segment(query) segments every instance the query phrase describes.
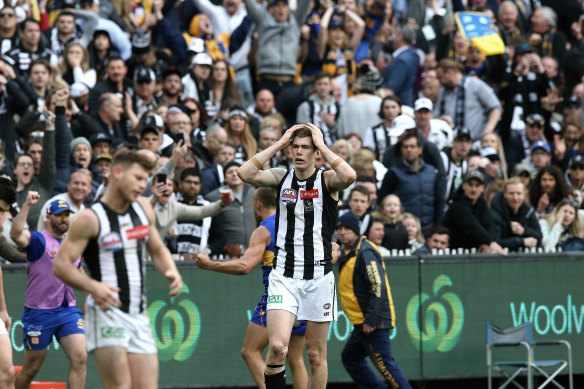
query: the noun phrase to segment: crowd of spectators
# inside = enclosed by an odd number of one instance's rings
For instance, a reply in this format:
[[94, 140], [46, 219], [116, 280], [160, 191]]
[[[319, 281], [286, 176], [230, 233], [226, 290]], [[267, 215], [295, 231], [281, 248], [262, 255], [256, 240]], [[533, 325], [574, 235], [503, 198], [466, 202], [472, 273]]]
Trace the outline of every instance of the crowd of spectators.
[[[341, 194], [339, 215], [351, 211], [360, 219], [360, 229], [387, 255], [396, 249], [422, 253], [449, 247], [497, 253], [535, 247], [572, 250], [584, 248], [582, 193], [584, 186], [583, 94], [584, 90], [583, 2], [579, 0], [329, 0], [25, 0], [4, 4], [0, 11], [0, 174], [10, 177], [18, 193], [10, 214], [16, 215], [30, 190], [38, 192], [41, 200], [31, 209], [26, 223], [31, 230], [43, 230], [47, 202], [63, 198], [76, 212], [98, 199], [107, 184], [111, 160], [120, 150], [137, 149], [156, 162], [145, 193], [155, 207], [158, 226], [172, 252], [190, 260], [200, 250], [237, 257], [242, 253], [255, 226], [251, 199], [255, 189], [239, 180], [236, 169], [257, 152], [270, 146], [294, 123], [314, 122], [322, 131], [327, 145], [356, 169], [357, 182]], [[504, 53], [488, 56], [458, 30], [454, 15], [460, 11], [482, 12], [505, 43]], [[1, 236], [0, 245], [5, 260], [25, 260], [8, 236]], [[291, 164], [289, 150], [283, 150], [265, 165], [287, 167]], [[317, 168], [329, 169], [323, 158], [317, 158]]]

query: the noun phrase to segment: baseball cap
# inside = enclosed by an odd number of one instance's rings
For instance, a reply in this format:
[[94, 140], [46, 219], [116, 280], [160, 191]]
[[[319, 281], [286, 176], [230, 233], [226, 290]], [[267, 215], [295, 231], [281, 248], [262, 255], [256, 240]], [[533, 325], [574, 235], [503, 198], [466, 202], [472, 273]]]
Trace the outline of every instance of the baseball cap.
[[544, 150], [548, 153], [551, 153], [551, 149], [549, 144], [548, 143], [541, 140], [539, 140], [534, 143], [533, 143], [531, 147], [531, 151], [535, 151], [534, 150], [539, 148]]
[[150, 115], [145, 117], [143, 123], [143, 127], [149, 126], [154, 128], [156, 129], [164, 126], [164, 123], [162, 119], [159, 115]]
[[530, 168], [527, 164], [523, 163], [517, 163], [513, 169], [513, 174], [514, 176], [518, 176], [524, 173], [528, 173], [531, 177], [531, 172]]
[[90, 136], [89, 140], [92, 147], [98, 142], [103, 141], [107, 142], [111, 145], [113, 140], [111, 136], [109, 134], [102, 132], [98, 133], [97, 133]]
[[414, 106], [414, 111], [418, 111], [422, 109], [426, 109], [430, 111], [433, 111], [433, 105], [432, 101], [429, 98], [423, 97], [416, 100]]
[[139, 32], [132, 34], [131, 38], [132, 52], [137, 54], [141, 54], [146, 53], [150, 50], [150, 43], [151, 45], [150, 37], [147, 33]]
[[204, 65], [212, 67], [213, 63], [213, 61], [210, 55], [206, 53], [202, 52], [196, 54], [193, 59], [192, 61], [192, 65]]
[[527, 116], [526, 120], [525, 118], [525, 123], [531, 126], [536, 125], [538, 125], [542, 127], [545, 125], [545, 120], [542, 115], [538, 113], [534, 113]]
[[480, 156], [484, 158], [488, 158], [491, 161], [499, 161], [500, 159], [497, 150], [492, 147], [483, 147], [480, 152]]
[[485, 179], [483, 173], [479, 170], [473, 170], [467, 172], [464, 177], [463, 182], [465, 182], [469, 181], [473, 179], [479, 180], [481, 184], [485, 184]]
[[288, 0], [270, 0], [268, 3], [268, 7], [271, 6], [275, 5], [279, 2], [283, 2], [287, 4], [288, 4]]
[[110, 154], [106, 153], [102, 153], [100, 154], [99, 154], [94, 158], [94, 162], [96, 162], [100, 160], [107, 160], [111, 162], [112, 161], [112, 157]]
[[88, 95], [90, 92], [89, 88], [84, 84], [80, 82], [74, 82], [70, 87], [70, 93], [71, 97], [76, 98], [83, 96]]
[[71, 209], [69, 204], [63, 200], [55, 200], [50, 203], [48, 210], [47, 208], [47, 214], [57, 215], [63, 212], [67, 211], [71, 213], [75, 212]]
[[360, 236], [361, 235], [360, 230], [359, 221], [355, 215], [351, 212], [347, 212], [340, 216], [337, 221], [337, 228], [342, 226], [350, 229]]
[[389, 131], [389, 135], [398, 137], [402, 135], [405, 131], [412, 128], [416, 128], [416, 124], [414, 120], [410, 116], [401, 114], [394, 119], [392, 123], [392, 127]]
[[471, 133], [469, 129], [465, 127], [460, 127], [455, 130], [455, 134], [454, 138], [455, 140], [461, 138], [466, 137], [472, 140], [472, 138]]
[[203, 39], [194, 37], [188, 46], [187, 51], [193, 52], [196, 53], [201, 53], [205, 51], [205, 44]]
[[571, 167], [576, 165], [579, 166], [583, 166], [584, 168], [584, 158], [583, 156], [578, 154], [579, 155], [576, 155], [570, 159], [569, 165], [570, 169]]
[[148, 82], [148, 83], [156, 80], [156, 76], [154, 72], [151, 68], [141, 67], [135, 71], [134, 76], [134, 82], [137, 83]]

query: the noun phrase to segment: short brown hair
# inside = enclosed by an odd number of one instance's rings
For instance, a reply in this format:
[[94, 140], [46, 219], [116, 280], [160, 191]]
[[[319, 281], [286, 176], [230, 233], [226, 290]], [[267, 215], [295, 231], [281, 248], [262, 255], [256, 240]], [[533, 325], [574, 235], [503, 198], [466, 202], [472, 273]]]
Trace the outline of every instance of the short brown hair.
[[263, 206], [267, 208], [274, 209], [277, 207], [277, 198], [275, 189], [270, 187], [259, 187], [255, 192], [253, 196], [254, 201], [260, 201], [263, 205]]
[[445, 71], [449, 70], [453, 70], [460, 73], [464, 73], [464, 69], [462, 65], [458, 62], [447, 58], [439, 61], [437, 67], [442, 70]]
[[129, 168], [134, 164], [137, 164], [149, 171], [154, 168], [154, 162], [146, 156], [136, 151], [125, 151], [118, 153], [114, 156], [111, 167], [120, 166], [125, 170]]
[[302, 128], [294, 132], [293, 137], [291, 141], [293, 141], [290, 143], [293, 143], [294, 139], [299, 138], [303, 138], [307, 137], [311, 139], [313, 147], [314, 149], [314, 143], [312, 140], [312, 134], [311, 130], [305, 127], [306, 128]]

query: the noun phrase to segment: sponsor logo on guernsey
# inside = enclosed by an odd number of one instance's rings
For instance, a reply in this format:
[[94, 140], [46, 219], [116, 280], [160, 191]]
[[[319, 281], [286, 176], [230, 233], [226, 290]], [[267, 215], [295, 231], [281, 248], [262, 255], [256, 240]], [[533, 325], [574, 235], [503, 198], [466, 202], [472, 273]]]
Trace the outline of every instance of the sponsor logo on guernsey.
[[27, 335], [31, 337], [37, 337], [41, 335], [41, 331], [30, 331], [26, 333], [28, 334]]
[[128, 240], [139, 239], [140, 239], [144, 238], [148, 236], [149, 228], [147, 225], [143, 225], [132, 228], [126, 231], [126, 236]]
[[319, 196], [319, 190], [317, 189], [313, 189], [309, 191], [303, 190], [300, 191], [300, 199], [302, 200], [307, 199], [311, 199], [318, 198]]
[[107, 338], [118, 339], [123, 339], [125, 336], [125, 329], [121, 327], [117, 327], [103, 326], [105, 327], [101, 327], [101, 337], [105, 339]]
[[122, 249], [123, 248], [123, 244], [122, 240], [120, 236], [117, 232], [110, 232], [108, 233], [102, 237], [101, 241], [101, 245], [105, 250], [110, 251], [118, 251]]
[[292, 204], [297, 202], [298, 195], [296, 190], [289, 188], [288, 189], [284, 189], [281, 194], [281, 202], [284, 204]]
[[270, 303], [282, 303], [282, 295], [270, 295], [272, 296], [268, 296], [267, 302]]

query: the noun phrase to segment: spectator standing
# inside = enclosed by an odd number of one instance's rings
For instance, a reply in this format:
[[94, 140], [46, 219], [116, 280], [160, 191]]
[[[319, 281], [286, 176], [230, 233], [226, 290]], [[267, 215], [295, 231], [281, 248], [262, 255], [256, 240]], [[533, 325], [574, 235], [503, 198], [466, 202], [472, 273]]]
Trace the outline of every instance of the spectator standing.
[[55, 65], [57, 64], [57, 58], [52, 51], [40, 45], [40, 26], [39, 22], [32, 18], [27, 18], [19, 24], [20, 42], [19, 46], [5, 54], [2, 58], [11, 66], [16, 73], [26, 77], [28, 74], [30, 63], [37, 59], [44, 59]]
[[[28, 281], [26, 289], [25, 306], [22, 316], [23, 328], [24, 359], [22, 370], [16, 375], [15, 382], [17, 388], [29, 387], [32, 381], [39, 371], [46, 356], [47, 348], [52, 342], [53, 335], [57, 338], [70, 361], [70, 368], [68, 376], [68, 386], [73, 389], [85, 388], [87, 355], [85, 337], [85, 325], [81, 311], [76, 306], [76, 299], [72, 288], [56, 277], [52, 271], [54, 260], [70, 224], [69, 214], [73, 212], [68, 204], [62, 200], [54, 200], [48, 207], [45, 228], [40, 232], [31, 232], [25, 228], [25, 223], [32, 205], [36, 204], [40, 198], [38, 192], [30, 191], [18, 215], [14, 218], [10, 232], [11, 239], [21, 248], [26, 248], [27, 260]], [[73, 262], [79, 272], [85, 272], [81, 269], [81, 256]]]
[[220, 186], [224, 184], [224, 173], [223, 169], [226, 164], [234, 159], [236, 146], [228, 141], [222, 145], [219, 151], [213, 160], [215, 165], [213, 167], [206, 169], [201, 172], [201, 177], [202, 183], [201, 194], [204, 196]]
[[88, 88], [92, 88], [96, 85], [97, 77], [95, 69], [90, 68], [90, 60], [88, 51], [81, 43], [74, 41], [67, 44], [64, 49], [63, 60], [61, 64], [61, 73], [64, 80], [70, 85], [74, 84], [75, 82], [84, 84]]
[[206, 169], [211, 168], [215, 165], [214, 160], [217, 155], [227, 140], [227, 133], [224, 128], [218, 125], [212, 125], [206, 129], [206, 135], [205, 140], [201, 143], [195, 143], [192, 147], [195, 152], [195, 157], [199, 171], [202, 171]]
[[306, 101], [302, 102], [298, 107], [296, 119], [296, 123], [313, 123], [322, 130], [327, 146], [331, 147], [337, 139], [335, 124], [340, 114], [341, 108], [340, 104], [335, 101], [331, 93], [332, 89], [331, 84], [332, 79], [331, 74], [325, 71], [321, 71], [315, 75], [313, 82], [314, 93], [311, 94]]
[[472, 142], [470, 131], [466, 128], [463, 127], [456, 130], [454, 138], [452, 143], [452, 147], [448, 147], [441, 151], [441, 155], [444, 163], [444, 168], [446, 172], [446, 179], [447, 179], [445, 195], [445, 212], [448, 207], [450, 201], [454, 198], [468, 169], [468, 162], [465, 160], [471, 150]]
[[414, 114], [417, 128], [419, 132], [423, 134], [427, 141], [435, 144], [438, 149], [441, 150], [445, 147], [451, 147], [453, 135], [452, 129], [448, 123], [440, 119], [432, 119], [434, 107], [432, 101], [424, 96], [415, 101], [414, 108]]
[[338, 213], [339, 217], [347, 213], [351, 213], [358, 218], [360, 228], [359, 235], [367, 235], [371, 226], [372, 218], [369, 212], [370, 200], [371, 193], [364, 185], [358, 184], [351, 189], [348, 200], [348, 208], [340, 209]]
[[34, 176], [34, 165], [33, 158], [27, 154], [19, 155], [15, 161], [14, 174], [17, 180], [16, 191], [16, 198], [19, 205], [22, 206], [26, 200], [27, 195], [29, 191], [34, 191], [39, 193], [40, 198], [39, 202], [33, 204], [29, 213], [27, 220], [28, 225], [32, 229], [37, 226], [39, 216], [41, 208], [45, 201], [52, 196], [56, 178], [57, 166], [56, 168], [54, 119], [49, 118], [45, 122], [45, 129], [43, 139], [43, 153], [38, 176]]
[[531, 148], [534, 143], [538, 141], [546, 141], [544, 134], [545, 120], [542, 115], [536, 113], [527, 116], [525, 120], [525, 130], [512, 135], [508, 142], [505, 143], [505, 154], [507, 158], [509, 173], [514, 166], [524, 160], [531, 160]]
[[[233, 160], [223, 166], [225, 184], [233, 193], [236, 200], [224, 207], [217, 215], [213, 217], [210, 236], [210, 243], [209, 247], [213, 253], [229, 255], [236, 258], [242, 255], [245, 246], [249, 241], [251, 234], [256, 227], [252, 206], [252, 197], [255, 190], [252, 186], [243, 182], [237, 175], [237, 171], [241, 164]], [[218, 201], [222, 197], [219, 187], [209, 193], [205, 197], [207, 201], [214, 202]]]
[[286, 88], [294, 85], [294, 77], [296, 73], [300, 36], [300, 29], [306, 16], [309, 5], [309, 0], [299, 0], [295, 12], [291, 11], [287, 0], [270, 0], [265, 7], [254, 0], [244, 0], [247, 11], [255, 24], [258, 34], [257, 71], [259, 76], [258, 89], [269, 89], [277, 99], [281, 91]]
[[44, 228], [48, 208], [54, 201], [59, 200], [65, 201], [69, 206], [72, 212], [69, 218], [71, 223], [78, 213], [85, 208], [84, 203], [91, 193], [93, 176], [90, 170], [84, 169], [79, 169], [71, 174], [66, 192], [58, 194], [54, 196], [45, 202], [41, 209], [37, 225], [36, 231], [42, 231]]
[[225, 129], [227, 132], [228, 139], [236, 145], [235, 160], [240, 164], [246, 161], [250, 155], [254, 155], [257, 150], [257, 142], [251, 132], [250, 126], [247, 114], [245, 110], [239, 106], [233, 106], [229, 111], [227, 122]]
[[423, 148], [418, 141], [417, 131], [415, 129], [404, 132], [399, 144], [403, 158], [399, 163], [390, 167], [383, 181], [380, 191], [381, 199], [388, 194], [395, 194], [400, 198], [405, 210], [419, 217], [422, 224], [422, 230], [427, 232], [432, 225], [438, 225], [441, 221], [443, 209], [443, 193], [438, 193], [439, 185], [436, 168], [424, 162], [421, 158]]
[[467, 127], [471, 132], [473, 141], [478, 140], [485, 133], [493, 132], [501, 115], [501, 104], [493, 91], [486, 83], [479, 79], [464, 75], [462, 65], [452, 60], [444, 59], [439, 62], [437, 71], [438, 77], [443, 88], [440, 94], [434, 114], [435, 118], [446, 114], [450, 117], [455, 127]]
[[444, 218], [443, 223], [450, 231], [451, 240], [449, 246], [455, 249], [461, 248], [466, 249], [477, 249], [478, 252], [487, 253], [497, 253], [502, 255], [506, 255], [504, 249], [494, 240], [492, 228], [491, 215], [483, 195], [485, 187], [484, 182], [484, 176], [478, 169], [465, 174], [460, 190], [458, 190]]
[[[392, 386], [402, 388], [412, 388], [392, 356], [390, 341], [390, 331], [395, 325], [395, 311], [384, 262], [376, 246], [359, 233], [358, 221], [354, 214], [348, 213], [340, 217], [337, 223], [339, 239], [343, 246], [343, 254], [339, 260], [339, 291], [343, 310], [354, 327], [350, 337], [342, 352], [343, 365], [355, 383], [367, 383], [372, 387]], [[374, 357], [375, 365], [385, 378], [385, 384], [380, 381], [365, 361], [366, 356]]]
[[529, 38], [530, 45], [534, 47], [540, 56], [552, 56], [558, 59], [561, 67], [563, 67], [563, 61], [566, 50], [567, 39], [564, 33], [557, 29], [557, 15], [552, 8], [546, 6], [536, 9], [534, 9], [530, 19], [531, 23], [531, 34]]
[[494, 238], [499, 245], [512, 251], [516, 251], [521, 248], [530, 248], [538, 246], [542, 238], [541, 230], [539, 224], [534, 208], [525, 202], [526, 191], [523, 182], [517, 177], [511, 177], [505, 184], [504, 191], [495, 194], [491, 202], [491, 208], [494, 232]]
[[381, 79], [378, 70], [373, 66], [365, 64], [358, 68], [358, 76], [353, 86], [355, 93], [347, 101], [343, 106], [337, 124], [337, 133], [338, 137], [344, 137], [353, 132], [357, 133], [362, 138], [365, 136], [367, 129], [377, 124], [378, 113], [381, 106], [382, 99], [373, 94], [381, 84]]
[[121, 57], [113, 55], [107, 58], [105, 67], [106, 77], [103, 81], [98, 82], [90, 91], [89, 104], [89, 113], [94, 116], [98, 114], [100, 107], [100, 103], [104, 97], [104, 94], [109, 93], [115, 94], [119, 99], [123, 99], [127, 98], [126, 93], [127, 91], [131, 96], [133, 93], [131, 81], [126, 79], [127, 72], [127, 68], [124, 61]]
[[393, 59], [390, 64], [386, 66], [382, 73], [383, 82], [383, 86], [389, 88], [393, 93], [399, 97], [403, 104], [410, 106], [413, 104], [413, 90], [420, 60], [416, 50], [412, 45], [416, 34], [412, 26], [406, 24], [401, 26], [396, 27], [393, 37], [395, 50], [392, 54]]
[[192, 98], [196, 101], [201, 102], [204, 106], [208, 102], [212, 100], [211, 93], [210, 78], [213, 65], [213, 61], [210, 55], [203, 52], [195, 55], [192, 60], [190, 72], [182, 77], [183, 90], [182, 99]]
[[17, 29], [18, 21], [16, 15], [15, 8], [8, 4], [4, 4], [4, 6], [0, 10], [0, 54], [4, 55], [16, 47], [19, 39], [19, 34], [17, 34]]
[[393, 121], [397, 116], [401, 114], [401, 100], [396, 96], [391, 95], [383, 98], [378, 114], [378, 117], [383, 121], [367, 129], [363, 139], [363, 147], [368, 148], [374, 152], [377, 160], [379, 161], [383, 161], [383, 154], [386, 149], [397, 142], [397, 137], [392, 136]]
[[195, 221], [203, 219], [207, 217], [217, 215], [222, 209], [233, 201], [232, 193], [225, 197], [221, 196], [221, 198], [211, 204], [201, 206], [193, 205], [187, 205], [176, 200], [172, 190], [172, 181], [168, 176], [164, 175], [164, 181], [159, 181], [161, 176], [155, 175], [151, 189], [152, 193], [150, 200], [152, 204], [156, 218], [156, 226], [162, 239], [166, 238], [170, 229], [176, 221]]

